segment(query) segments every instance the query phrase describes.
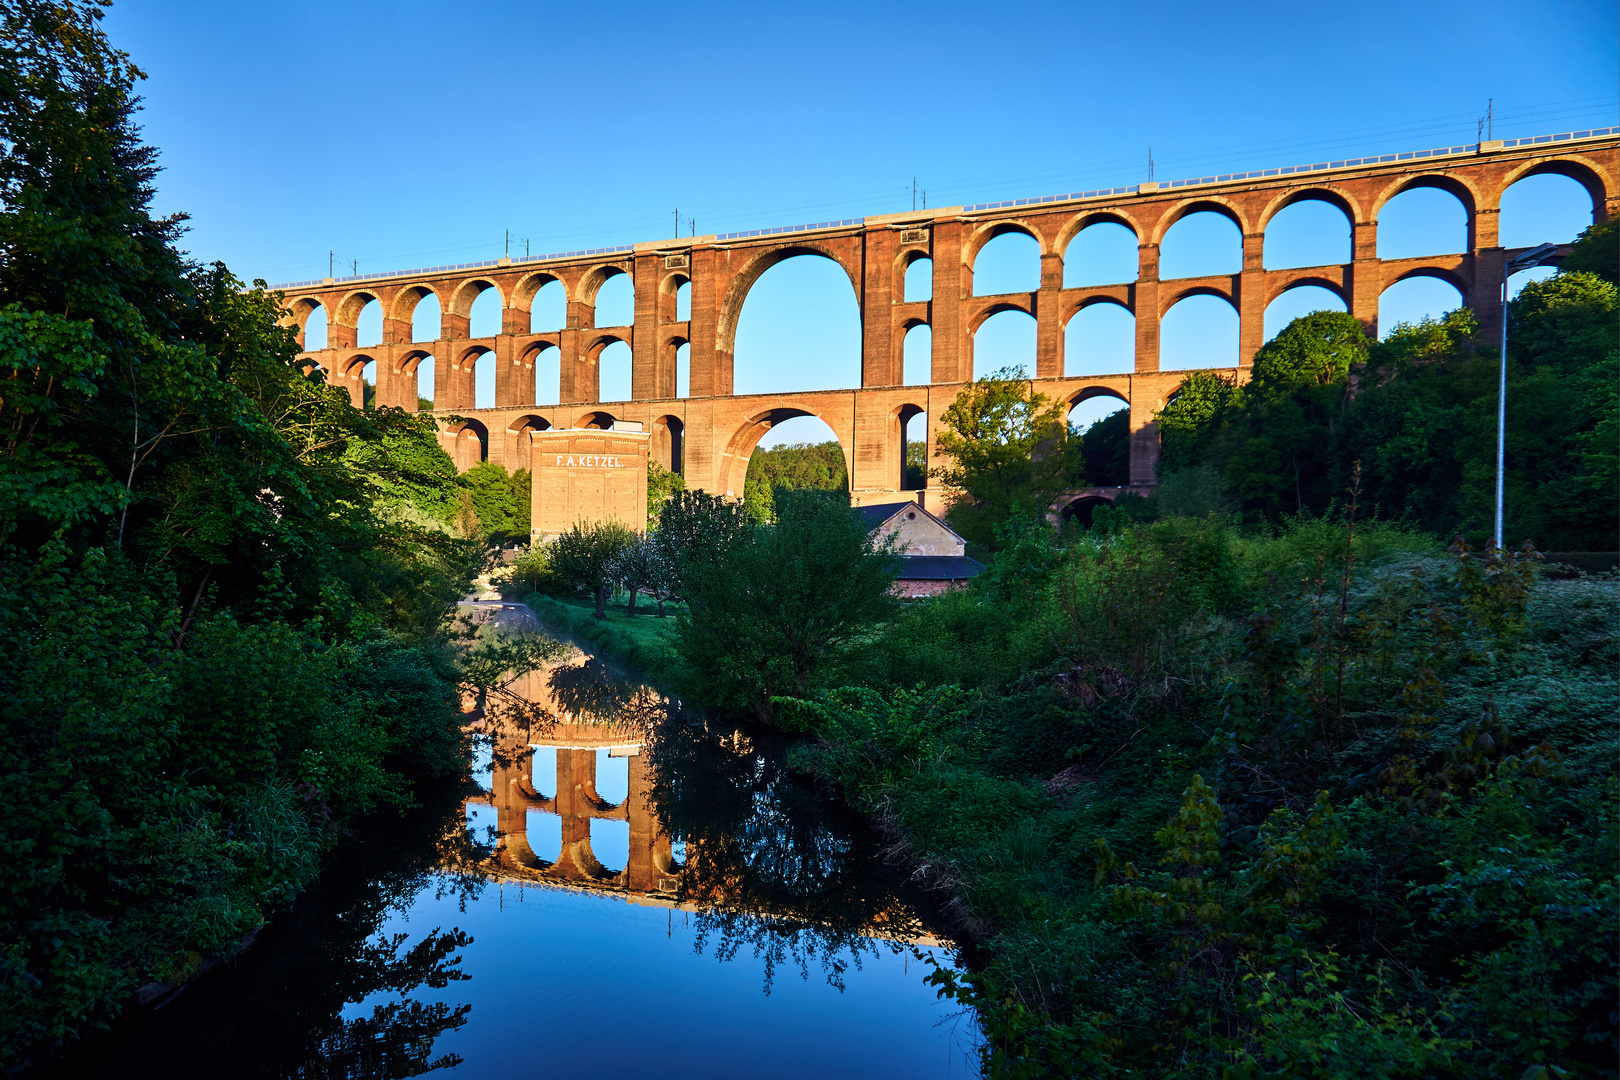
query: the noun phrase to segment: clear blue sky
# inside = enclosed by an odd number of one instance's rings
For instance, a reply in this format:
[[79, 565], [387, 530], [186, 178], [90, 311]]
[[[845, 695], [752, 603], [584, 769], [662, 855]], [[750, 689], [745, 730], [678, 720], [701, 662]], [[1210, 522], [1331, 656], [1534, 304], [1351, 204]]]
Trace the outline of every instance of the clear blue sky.
[[[668, 238], [677, 206], [700, 234], [908, 210], [913, 176], [937, 206], [1141, 182], [1152, 145], [1158, 180], [1475, 141], [1476, 122], [1494, 97], [1497, 138], [1616, 124], [1620, 106], [1620, 8], [1612, 1], [1196, 4], [776, 5], [290, 2], [275, 4], [124, 0], [106, 18], [108, 33], [147, 72], [145, 134], [163, 152], [158, 209], [190, 212], [192, 254], [274, 282], [324, 276], [328, 251], [366, 272], [497, 257], [508, 228], [536, 253]], [[822, 259], [785, 262], [762, 278], [739, 326], [738, 390], [850, 383], [854, 296]], [[1590, 213], [1555, 184], [1521, 198], [1527, 242], [1561, 238]], [[1167, 353], [1180, 332], [1188, 361], [1222, 352], [1223, 315], [1191, 312], [1165, 329]], [[980, 357], [1017, 360], [1033, 330], [1010, 318], [980, 338]], [[1446, 244], [1446, 206], [1412, 207], [1411, 243]], [[1454, 293], [1391, 298], [1385, 323], [1455, 306]], [[1070, 329], [1100, 371], [1123, 330], [1101, 325]], [[1229, 241], [1214, 222], [1207, 235], [1188, 236], [1187, 259], [1219, 261]], [[1332, 243], [1333, 222], [1301, 222], [1300, 239]], [[1009, 249], [1005, 273], [1013, 281], [1028, 259]]]

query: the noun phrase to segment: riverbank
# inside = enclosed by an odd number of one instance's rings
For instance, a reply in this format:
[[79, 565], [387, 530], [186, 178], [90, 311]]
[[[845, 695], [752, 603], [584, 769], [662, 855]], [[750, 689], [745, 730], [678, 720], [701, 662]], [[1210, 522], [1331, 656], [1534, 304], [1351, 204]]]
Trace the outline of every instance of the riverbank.
[[678, 661], [671, 642], [680, 605], [665, 603], [665, 617], [658, 618], [654, 604], [638, 605], [637, 615], [630, 616], [616, 604], [608, 606], [605, 619], [596, 619], [594, 606], [589, 602], [531, 593], [523, 600], [543, 626], [590, 644], [601, 655], [646, 676], [654, 682], [668, 683], [674, 675]]
[[[986, 947], [983, 970], [938, 976], [940, 988], [978, 1010], [995, 1051], [986, 1070], [997, 1076], [1464, 1076], [1594, 1074], [1613, 1063], [1617, 958], [1606, 930], [1616, 919], [1617, 736], [1620, 584], [1614, 576], [1535, 582], [1531, 561], [1439, 556], [1429, 541], [1344, 564], [1317, 563], [1307, 538], [1195, 537], [1209, 525], [1163, 524], [1035, 559], [1014, 557], [1016, 573], [991, 573], [969, 592], [910, 609], [874, 647], [883, 681], [826, 695], [787, 713], [788, 724], [817, 734], [791, 758], [886, 824], [895, 854], [952, 897], [960, 925]], [[1013, 669], [984, 662], [982, 653], [1018, 656]]]

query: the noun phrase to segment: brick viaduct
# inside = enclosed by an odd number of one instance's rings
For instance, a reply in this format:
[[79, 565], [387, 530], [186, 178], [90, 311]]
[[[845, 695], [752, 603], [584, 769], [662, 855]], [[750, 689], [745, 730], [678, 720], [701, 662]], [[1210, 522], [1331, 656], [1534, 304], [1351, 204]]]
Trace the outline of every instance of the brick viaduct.
[[[1024, 311], [1037, 321], [1036, 385], [1041, 392], [1072, 404], [1096, 395], [1116, 396], [1130, 405], [1132, 485], [1154, 484], [1158, 442], [1153, 419], [1185, 374], [1159, 370], [1159, 321], [1176, 302], [1199, 293], [1223, 297], [1238, 311], [1240, 369], [1263, 343], [1263, 314], [1273, 298], [1303, 284], [1328, 288], [1375, 335], [1380, 294], [1391, 284], [1417, 275], [1441, 278], [1456, 287], [1490, 335], [1500, 323], [1496, 300], [1508, 251], [1497, 242], [1501, 193], [1524, 177], [1551, 172], [1571, 177], [1590, 193], [1596, 222], [1620, 210], [1620, 128], [1606, 129], [1067, 195], [894, 214], [811, 226], [676, 239], [563, 255], [283, 286], [288, 319], [300, 332], [317, 305], [328, 312], [328, 348], [303, 354], [360, 402], [364, 366], [375, 362], [377, 403], [416, 409], [416, 365], [434, 358], [435, 412], [462, 417], [443, 424], [443, 439], [463, 470], [486, 456], [511, 468], [526, 467], [530, 431], [638, 421], [655, 434], [655, 452], [697, 489], [741, 493], [750, 454], [768, 427], [794, 416], [815, 415], [832, 427], [844, 449], [856, 501], [887, 501], [902, 485], [904, 425], [919, 412], [928, 415], [930, 463], [938, 417], [972, 375], [974, 333], [991, 314]], [[776, 262], [805, 253], [831, 258], [846, 271], [854, 287], [863, 328], [859, 389], [734, 396], [733, 351], [740, 312], [752, 284]], [[1376, 256], [1379, 211], [1391, 198], [1415, 187], [1441, 188], [1457, 197], [1468, 215], [1465, 253], [1383, 261]], [[1282, 208], [1313, 198], [1339, 207], [1352, 226], [1350, 263], [1268, 271], [1261, 262], [1266, 225]], [[1136, 316], [1135, 366], [1130, 373], [1083, 378], [1064, 375], [1064, 326], [1084, 306], [1118, 303]], [[1210, 210], [1232, 219], [1242, 235], [1242, 269], [1236, 274], [1170, 280], [1159, 275], [1159, 243], [1178, 219]], [[1063, 288], [1064, 250], [1083, 228], [1099, 222], [1117, 222], [1134, 232], [1140, 249], [1137, 280], [1098, 287]], [[1026, 233], [1041, 247], [1040, 285], [1034, 292], [975, 296], [973, 263], [984, 244], [1007, 232]], [[598, 401], [598, 355], [615, 340], [628, 344], [632, 357], [632, 401]], [[604, 281], [623, 273], [634, 283], [634, 322], [624, 326], [595, 326], [595, 298]], [[567, 326], [551, 333], [530, 333], [530, 306], [540, 287], [555, 279], [567, 290]], [[932, 327], [930, 384], [902, 385], [902, 339], [919, 323]], [[560, 405], [535, 405], [535, 359], [550, 346], [560, 350]], [[471, 303], [488, 288], [502, 299], [502, 332], [494, 337], [469, 338]], [[438, 341], [412, 343], [412, 311], [430, 293], [440, 300], [442, 325]], [[474, 409], [473, 364], [490, 351], [496, 363], [494, 408]], [[908, 265], [932, 259], [932, 300], [905, 303], [903, 284]], [[358, 314], [374, 299], [383, 311], [382, 344], [357, 348]], [[690, 395], [676, 394], [676, 353], [689, 345]], [[690, 319], [677, 321], [677, 289], [690, 284]]]

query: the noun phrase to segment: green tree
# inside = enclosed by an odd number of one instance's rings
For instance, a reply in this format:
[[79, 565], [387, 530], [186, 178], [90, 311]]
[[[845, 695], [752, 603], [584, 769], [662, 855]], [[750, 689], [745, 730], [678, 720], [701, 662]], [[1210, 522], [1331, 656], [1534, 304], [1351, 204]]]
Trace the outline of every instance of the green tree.
[[485, 461], [466, 471], [462, 478], [470, 489], [472, 507], [485, 533], [495, 538], [527, 538], [530, 530], [530, 479], [527, 470], [520, 469], [510, 475], [502, 465]]
[[1251, 379], [1245, 388], [1249, 396], [1262, 399], [1312, 386], [1327, 386], [1344, 381], [1352, 367], [1364, 364], [1368, 357], [1368, 338], [1359, 321], [1345, 312], [1317, 311], [1297, 318], [1258, 350], [1254, 358]]
[[1195, 371], [1186, 377], [1164, 408], [1155, 414], [1161, 442], [1160, 469], [1165, 472], [1173, 472], [1202, 463], [1210, 442], [1240, 398], [1240, 392], [1235, 380], [1216, 372]]
[[1100, 486], [1124, 486], [1130, 484], [1130, 410], [1125, 407], [1093, 423], [1081, 435], [1071, 437], [1078, 438], [1083, 460], [1082, 472], [1085, 484]]
[[673, 493], [663, 509], [655, 535], [667, 562], [669, 576], [676, 594], [685, 597], [688, 580], [706, 571], [706, 564], [749, 535], [753, 520], [742, 505], [706, 492], [681, 490]]
[[1580, 234], [1570, 254], [1559, 267], [1565, 273], [1590, 272], [1613, 284], [1620, 284], [1620, 219], [1612, 217], [1603, 223], [1590, 226]]
[[1568, 370], [1579, 369], [1610, 352], [1617, 342], [1617, 285], [1591, 272], [1559, 272], [1554, 277], [1526, 284], [1509, 306], [1510, 357], [1530, 367], [1551, 366]]
[[594, 597], [596, 618], [606, 618], [605, 604], [616, 583], [616, 563], [620, 555], [635, 539], [635, 534], [619, 522], [577, 523], [550, 543], [547, 553], [549, 566], [564, 581]]
[[820, 688], [858, 640], [888, 618], [895, 602], [889, 593], [897, 566], [894, 556], [868, 533], [864, 519], [837, 493], [800, 490], [779, 491], [777, 523], [733, 534], [728, 514], [701, 533], [720, 540], [700, 558], [688, 558], [681, 582], [688, 610], [679, 619], [676, 641], [697, 697], [723, 707], [748, 712], [764, 723], [774, 721], [777, 695], [803, 697]]
[[765, 449], [756, 449], [751, 457], [744, 487], [743, 504], [752, 519], [761, 524], [768, 524], [776, 519], [775, 492], [784, 489], [847, 491], [847, 475], [842, 448], [836, 441], [817, 444], [786, 444]]
[[1056, 494], [1066, 486], [1069, 462], [1066, 457], [1067, 428], [1060, 405], [1035, 391], [1031, 383], [1011, 367], [986, 376], [965, 387], [941, 416], [937, 447], [950, 461], [931, 473], [946, 486], [951, 500], [948, 515], [954, 527], [969, 541], [987, 548], [995, 546], [994, 525], [1015, 518], [1044, 514]]
[[685, 481], [682, 475], [665, 468], [657, 462], [650, 460], [648, 466], [648, 521], [656, 522], [663, 508], [675, 491], [685, 491]]

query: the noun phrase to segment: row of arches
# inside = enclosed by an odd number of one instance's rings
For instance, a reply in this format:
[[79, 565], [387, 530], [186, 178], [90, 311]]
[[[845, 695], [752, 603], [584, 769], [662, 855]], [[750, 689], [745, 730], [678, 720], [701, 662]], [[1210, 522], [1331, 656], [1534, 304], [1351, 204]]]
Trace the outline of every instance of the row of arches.
[[[438, 340], [445, 337], [489, 338], [504, 332], [546, 333], [567, 328], [570, 300], [563, 281], [542, 273], [527, 297], [526, 325], [508, 326], [499, 287], [480, 279], [463, 284], [451, 313], [467, 321], [464, 333], [445, 334], [444, 308], [437, 293], [425, 285], [403, 291], [395, 300], [392, 316], [386, 314], [380, 297], [362, 290], [345, 300], [342, 323], [355, 326], [355, 347], [372, 347], [387, 341], [385, 322], [389, 317], [409, 326], [408, 335], [400, 336], [412, 343]], [[587, 327], [616, 328], [634, 324], [635, 297], [631, 276], [618, 267], [605, 267], [589, 296], [575, 302], [590, 312]], [[330, 317], [324, 305], [312, 297], [296, 301], [294, 313], [303, 331], [305, 351], [318, 351], [329, 346]], [[671, 275], [663, 291], [669, 295], [663, 322], [684, 322], [690, 319], [691, 282], [685, 275]]]
[[[846, 278], [831, 260], [798, 256], [763, 274], [739, 324], [735, 390], [740, 394], [855, 388], [861, 384], [859, 314]], [[1237, 366], [1239, 354], [1239, 315], [1225, 297], [1199, 293], [1182, 299], [1168, 309], [1160, 323], [1160, 368], [1166, 370]], [[1070, 377], [1133, 372], [1135, 365], [1136, 317], [1124, 304], [1103, 300], [1080, 308], [1065, 325], [1064, 375]], [[1036, 320], [1023, 311], [1005, 310], [990, 315], [974, 331], [974, 378], [1009, 367], [1033, 374], [1036, 349]], [[1417, 276], [1394, 283], [1380, 296], [1379, 319], [1385, 330], [1455, 308], [1463, 301], [1458, 287], [1441, 277]], [[1269, 340], [1294, 318], [1315, 310], [1347, 310], [1342, 295], [1322, 285], [1303, 285], [1282, 292], [1265, 310], [1264, 339]], [[597, 402], [627, 401], [633, 398], [631, 348], [615, 338], [595, 352]], [[561, 403], [561, 352], [555, 345], [542, 343], [525, 357], [525, 367], [532, 367], [534, 405]], [[904, 385], [926, 385], [932, 381], [932, 327], [919, 321], [907, 329], [902, 344]], [[492, 349], [473, 347], [457, 366], [470, 374], [472, 408], [496, 408], [496, 356]], [[416, 377], [418, 407], [431, 407], [435, 397], [436, 359], [423, 352], [405, 359], [400, 371]], [[376, 383], [375, 361], [361, 355], [348, 361], [343, 376], [359, 383], [367, 404]], [[675, 345], [676, 397], [690, 396], [690, 346], [683, 341]], [[792, 320], [791, 309], [809, 307], [810, 318]]]
[[[1402, 191], [1378, 208], [1376, 256], [1388, 260], [1464, 253], [1470, 248], [1471, 211], [1455, 189], [1437, 186], [1413, 186]], [[1262, 226], [1262, 267], [1271, 270], [1347, 264], [1352, 261], [1353, 223], [1349, 204], [1329, 191], [1308, 191], [1278, 210]], [[1527, 176], [1503, 191], [1498, 217], [1499, 243], [1506, 247], [1529, 247], [1550, 239], [1566, 242], [1592, 222], [1594, 200], [1586, 187], [1567, 175], [1546, 173]], [[1158, 278], [1165, 280], [1234, 274], [1243, 270], [1243, 223], [1234, 208], [1213, 202], [1177, 217], [1158, 243]], [[1139, 236], [1122, 218], [1100, 217], [1080, 229], [1063, 249], [1063, 287], [1068, 288], [1127, 283], [1139, 279]], [[973, 295], [985, 296], [1032, 292], [1041, 286], [1041, 245], [1033, 234], [1014, 225], [982, 245], [972, 263]], [[930, 300], [931, 268], [926, 258], [916, 258], [905, 270], [905, 301]]]
[[[1377, 208], [1377, 257], [1398, 259], [1462, 253], [1469, 249], [1474, 197], [1458, 181], [1419, 177]], [[1352, 206], [1344, 196], [1327, 188], [1297, 193], [1261, 223], [1265, 270], [1346, 264], [1352, 258]], [[1498, 202], [1498, 242], [1505, 247], [1527, 247], [1547, 240], [1566, 242], [1593, 220], [1594, 199], [1589, 187], [1567, 172], [1533, 172], [1505, 188]], [[1164, 280], [1232, 274], [1242, 270], [1243, 221], [1232, 206], [1210, 202], [1192, 205], [1166, 228], [1158, 245], [1158, 278]], [[1068, 288], [1127, 283], [1139, 279], [1139, 234], [1123, 216], [1105, 213], [1091, 217], [1063, 247], [1063, 287]], [[970, 265], [974, 296], [1032, 293], [1041, 283], [1041, 244], [1027, 226], [1010, 223], [975, 251]], [[634, 323], [634, 284], [622, 268], [607, 266], [585, 279], [574, 302], [590, 309], [590, 327], [619, 327]], [[563, 282], [545, 273], [517, 290], [527, 309], [527, 333], [549, 332], [567, 326], [569, 299]], [[504, 331], [501, 292], [489, 281], [467, 282], [452, 299], [452, 312], [468, 319], [467, 338], [490, 337]], [[438, 295], [424, 285], [400, 294], [393, 317], [410, 323], [410, 341], [432, 341], [443, 336], [443, 312]], [[358, 348], [382, 343], [385, 315], [380, 299], [362, 291], [346, 301], [343, 323], [355, 325]], [[903, 272], [903, 302], [928, 301], [932, 293], [932, 262], [924, 253], [911, 252]], [[300, 313], [307, 351], [327, 347], [328, 314], [318, 301], [309, 298]], [[690, 318], [690, 280], [677, 273], [660, 290], [670, 299], [661, 321], [683, 322]]]
[[[503, 432], [492, 432], [484, 422], [476, 418], [460, 420], [446, 431], [450, 454], [460, 472], [490, 459], [492, 439]], [[666, 415], [657, 418], [651, 426], [652, 442], [650, 449], [653, 460], [676, 473], [684, 472], [685, 424], [678, 416]], [[554, 425], [542, 415], [526, 414], [510, 419], [503, 431], [507, 441], [506, 465], [513, 471], [532, 467], [530, 433], [551, 430]], [[618, 418], [606, 410], [592, 410], [577, 417], [567, 426], [574, 429], [610, 430]]]

